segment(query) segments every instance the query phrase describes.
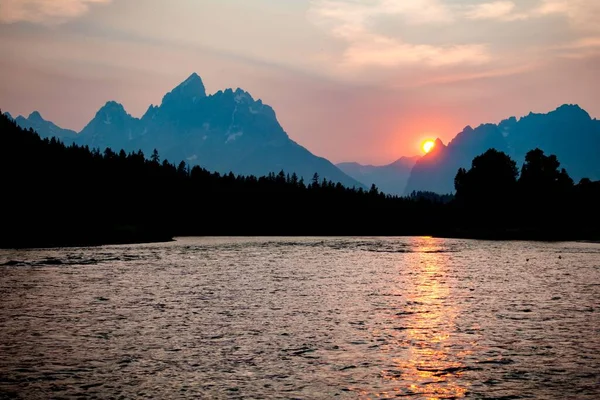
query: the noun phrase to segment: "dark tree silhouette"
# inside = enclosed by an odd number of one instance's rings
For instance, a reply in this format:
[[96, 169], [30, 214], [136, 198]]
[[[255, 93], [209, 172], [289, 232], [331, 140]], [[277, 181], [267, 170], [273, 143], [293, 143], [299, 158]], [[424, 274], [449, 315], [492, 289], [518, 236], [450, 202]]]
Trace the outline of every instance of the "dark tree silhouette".
[[[525, 163], [526, 174], [516, 183], [517, 170], [514, 162], [503, 153], [490, 151], [474, 159], [472, 168], [458, 171], [456, 178], [457, 197], [418, 191], [406, 197], [385, 195], [374, 186], [368, 191], [346, 187], [315, 175], [309, 185], [291, 171], [272, 172], [262, 177], [212, 173], [197, 166], [190, 168], [184, 161], [176, 165], [166, 160], [161, 161], [156, 151], [147, 159], [141, 151], [128, 153], [107, 148], [102, 150], [73, 145], [68, 147], [55, 139], [41, 139], [33, 130], [23, 130], [5, 116], [0, 115], [0, 178], [3, 190], [0, 247], [88, 245], [95, 244], [165, 240], [177, 235], [426, 235], [461, 237], [525, 238], [598, 238], [600, 218], [596, 208], [600, 201], [600, 183], [583, 180], [574, 187], [565, 172], [559, 170], [553, 158], [546, 159], [534, 152]], [[539, 182], [554, 182], [540, 200], [553, 206], [552, 214], [538, 213], [538, 219], [525, 216], [541, 209], [529, 186], [544, 185]]]
[[312, 183], [313, 187], [318, 187], [319, 185], [319, 174], [315, 172], [314, 176], [313, 174]]
[[519, 181], [519, 188], [521, 208], [520, 218], [523, 225], [530, 229], [542, 229], [551, 230], [553, 225], [564, 225], [570, 217], [563, 210], [572, 207], [571, 200], [573, 196], [573, 181], [564, 168], [560, 169], [560, 163], [555, 155], [546, 156], [542, 150], [537, 148], [527, 152]]
[[160, 159], [159, 154], [157, 149], [155, 148], [151, 156], [150, 160], [155, 163], [158, 164], [160, 163]]
[[453, 201], [454, 197], [452, 194], [448, 194], [442, 195], [429, 191], [412, 191], [408, 196], [408, 198], [414, 201], [424, 201], [442, 204], [447, 204]]
[[520, 177], [517, 182], [518, 170], [514, 161], [504, 153], [492, 149], [474, 159], [470, 170], [459, 169], [455, 178], [456, 198], [454, 203], [455, 207], [456, 226], [471, 235], [479, 237], [526, 238], [549, 239], [598, 236], [598, 227], [594, 228], [600, 221], [597, 213], [591, 214], [591, 199], [600, 200], [596, 189], [600, 182], [583, 181], [575, 188], [572, 180], [564, 169], [560, 169], [560, 163], [555, 155], [546, 156], [540, 149], [535, 149], [527, 153]]
[[527, 191], [532, 194], [536, 194], [545, 196], [567, 191], [572, 188], [574, 183], [564, 168], [560, 170], [560, 163], [555, 155], [546, 156], [542, 150], [537, 148], [526, 153], [525, 162], [522, 168], [521, 175], [519, 179], [519, 183], [523, 191]]
[[455, 178], [455, 186], [457, 198], [463, 198], [468, 201], [473, 202], [478, 202], [495, 203], [504, 201], [515, 193], [517, 178], [519, 172], [515, 162], [507, 155], [503, 152], [498, 151], [494, 149], [490, 149], [483, 154], [474, 158], [470, 171], [460, 168]]
[[516, 217], [513, 211], [516, 200], [516, 187], [518, 172], [515, 162], [506, 154], [491, 148], [483, 154], [474, 158], [471, 167], [468, 171], [461, 169], [457, 172], [455, 179], [456, 199], [461, 210], [461, 217], [470, 226], [482, 230], [508, 229], [514, 225]]
[[379, 194], [379, 190], [375, 184], [372, 184], [370, 190], [369, 189], [369, 194], [373, 196], [377, 196]]

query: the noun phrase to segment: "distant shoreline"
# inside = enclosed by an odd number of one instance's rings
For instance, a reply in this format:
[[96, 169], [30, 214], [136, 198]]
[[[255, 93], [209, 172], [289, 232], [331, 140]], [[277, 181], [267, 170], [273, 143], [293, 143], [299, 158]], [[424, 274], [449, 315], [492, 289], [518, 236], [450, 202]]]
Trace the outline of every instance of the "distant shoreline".
[[407, 234], [387, 235], [368, 234], [364, 235], [356, 234], [349, 235], [331, 234], [266, 234], [233, 234], [193, 235], [193, 234], [130, 240], [83, 241], [68, 243], [37, 243], [8, 246], [0, 244], [0, 249], [5, 250], [22, 250], [45, 249], [70, 248], [110, 246], [117, 245], [128, 245], [141, 244], [164, 243], [175, 242], [179, 238], [204, 237], [235, 237], [244, 238], [257, 237], [261, 238], [272, 237], [290, 238], [309, 237], [325, 238], [336, 237], [348, 238], [359, 237], [420, 237], [427, 236], [439, 239], [458, 239], [502, 242], [509, 241], [522, 241], [545, 242], [549, 243], [558, 242], [576, 242], [600, 244], [600, 238], [562, 237], [544, 237], [541, 235], [529, 235], [525, 234], [517, 235], [490, 234], [492, 233], [478, 235], [474, 234]]
[[23, 250], [46, 249], [73, 248], [88, 248], [105, 246], [124, 245], [144, 244], [161, 243], [166, 243], [175, 241], [174, 237], [164, 238], [132, 240], [130, 241], [116, 240], [98, 241], [63, 243], [49, 244], [51, 243], [27, 244], [7, 246], [0, 243], [0, 249], [5, 250]]

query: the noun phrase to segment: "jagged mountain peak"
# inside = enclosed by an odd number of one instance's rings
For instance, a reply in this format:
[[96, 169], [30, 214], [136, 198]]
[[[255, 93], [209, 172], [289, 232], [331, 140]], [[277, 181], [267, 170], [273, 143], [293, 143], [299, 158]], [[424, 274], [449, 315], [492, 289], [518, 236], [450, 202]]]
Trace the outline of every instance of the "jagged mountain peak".
[[512, 116], [508, 118], [501, 121], [498, 126], [502, 129], [506, 127], [509, 127], [517, 123], [518, 121], [516, 117], [514, 116]]
[[71, 143], [77, 135], [76, 132], [68, 129], [64, 129], [59, 127], [52, 122], [44, 119], [38, 111], [32, 111], [27, 118], [21, 115], [18, 116], [14, 121], [21, 127], [25, 129], [32, 129], [38, 133], [43, 138], [49, 138], [54, 137], [61, 140], [66, 143]]
[[240, 88], [237, 88], [234, 93], [234, 98], [235, 102], [239, 104], [242, 103], [247, 103], [251, 104], [255, 102], [255, 101], [249, 92], [247, 92]]
[[549, 116], [563, 119], [582, 120], [590, 120], [592, 119], [588, 112], [582, 108], [577, 104], [570, 104], [562, 104], [552, 111], [548, 112], [547, 114], [539, 113], [529, 112], [529, 114], [519, 119], [519, 121], [530, 118], [543, 117]]
[[123, 105], [115, 101], [109, 101], [97, 111], [95, 116], [80, 133], [84, 136], [89, 135], [96, 136], [100, 130], [107, 133], [126, 127], [129, 128], [132, 124], [136, 124], [139, 120], [127, 113]]
[[[241, 88], [221, 90], [207, 97], [201, 77], [194, 73], [164, 96], [159, 106], [150, 105], [142, 118], [136, 118], [127, 113], [122, 105], [114, 101], [109, 101], [97, 111], [95, 116], [78, 135], [73, 134], [73, 142], [101, 150], [110, 148], [116, 151], [122, 149], [127, 152], [140, 150], [148, 156], [155, 149], [160, 153], [161, 159], [176, 162], [183, 160], [223, 174], [231, 172], [236, 174], [262, 176], [283, 170], [287, 173], [294, 173], [308, 181], [315, 172], [326, 179], [342, 183], [348, 187], [364, 187], [361, 183], [345, 174], [324, 158], [318, 157], [289, 138], [277, 119], [273, 109]], [[50, 128], [45, 128], [49, 135], [56, 136]]]
[[419, 158], [416, 162], [417, 162], [422, 159], [433, 158], [434, 158], [440, 153], [445, 151], [452, 142], [448, 145], [445, 144], [440, 138], [436, 138], [434, 147], [431, 150], [431, 151], [424, 155], [425, 156]]
[[161, 105], [162, 106], [170, 104], [193, 103], [198, 99], [206, 97], [206, 90], [202, 80], [198, 74], [194, 72], [184, 81], [163, 97]]
[[[253, 102], [255, 101], [250, 93], [239, 87], [234, 90], [233, 88], [225, 88], [227, 89], [217, 91], [213, 96], [216, 97], [222, 97], [234, 99], [245, 98]], [[257, 101], [260, 102], [260, 100]]]
[[123, 105], [115, 101], [107, 101], [104, 106], [101, 107], [97, 113], [97, 115], [108, 114], [122, 114], [127, 115], [127, 113]]
[[41, 115], [38, 111], [32, 111], [34, 112], [30, 113], [27, 119], [33, 122], [34, 121], [44, 121], [43, 117]]
[[276, 120], [277, 118], [276, 114], [273, 108], [266, 104], [265, 105], [261, 99], [256, 99], [248, 92], [240, 88], [234, 89], [229, 88], [218, 91], [210, 97], [230, 107], [234, 107], [237, 111], [235, 112], [242, 112], [246, 111], [251, 114], [261, 114], [272, 120]]
[[591, 117], [588, 112], [583, 109], [577, 104], [564, 104], [556, 108], [557, 109], [549, 114], [558, 114], [566, 116], [570, 118], [577, 118], [577, 117], [589, 120]]
[[153, 119], [154, 119], [159, 109], [159, 107], [151, 104], [148, 108], [147, 110], [142, 117], [142, 120]]

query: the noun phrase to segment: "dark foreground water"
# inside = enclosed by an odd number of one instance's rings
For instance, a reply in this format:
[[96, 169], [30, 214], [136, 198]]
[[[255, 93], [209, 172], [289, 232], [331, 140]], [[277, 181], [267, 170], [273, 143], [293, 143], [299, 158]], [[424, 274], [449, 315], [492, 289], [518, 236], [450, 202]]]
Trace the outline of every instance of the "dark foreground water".
[[49, 398], [376, 398], [407, 397], [417, 399], [465, 398], [484, 399], [600, 399], [600, 244], [465, 241], [425, 238], [291, 238], [184, 238], [172, 243], [54, 250], [0, 251], [0, 398], [44, 399]]

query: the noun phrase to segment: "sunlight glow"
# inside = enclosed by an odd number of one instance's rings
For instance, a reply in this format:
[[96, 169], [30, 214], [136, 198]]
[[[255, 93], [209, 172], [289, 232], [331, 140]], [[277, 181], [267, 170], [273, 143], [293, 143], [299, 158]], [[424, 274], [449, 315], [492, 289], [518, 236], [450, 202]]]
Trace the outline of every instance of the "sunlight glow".
[[429, 153], [435, 146], [435, 142], [432, 140], [426, 140], [422, 145], [422, 149], [425, 153]]
[[449, 399], [464, 399], [469, 391], [469, 375], [468, 360], [476, 356], [474, 352], [478, 345], [477, 336], [473, 336], [474, 342], [465, 347], [456, 348], [463, 334], [457, 332], [458, 317], [463, 311], [461, 306], [448, 303], [446, 299], [452, 295], [452, 285], [450, 257], [443, 242], [438, 239], [430, 237], [413, 238], [410, 256], [406, 258], [414, 272], [412, 280], [398, 280], [396, 285], [397, 291], [389, 295], [390, 309], [397, 312], [389, 315], [386, 323], [380, 324], [372, 332], [374, 339], [384, 338], [390, 344], [382, 346], [378, 349], [383, 359], [387, 358], [391, 360], [380, 373], [389, 390], [385, 392], [372, 393], [359, 397], [366, 399], [378, 399], [405, 396], [418, 396], [423, 399], [432, 400]]

